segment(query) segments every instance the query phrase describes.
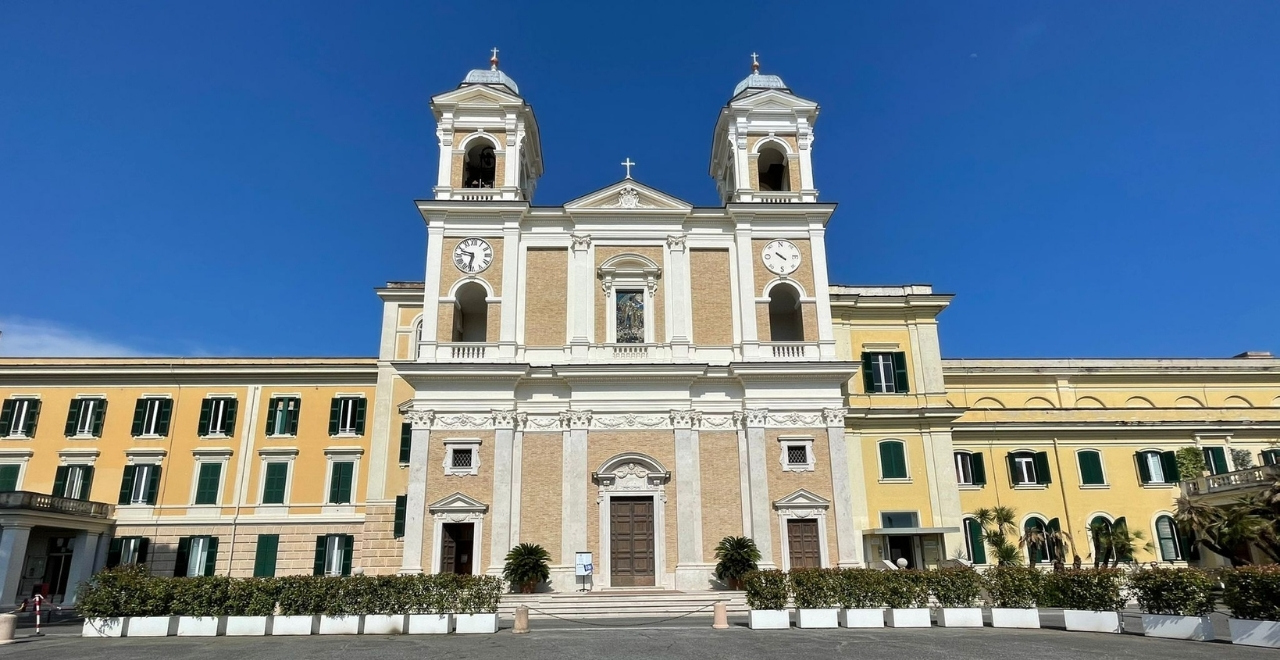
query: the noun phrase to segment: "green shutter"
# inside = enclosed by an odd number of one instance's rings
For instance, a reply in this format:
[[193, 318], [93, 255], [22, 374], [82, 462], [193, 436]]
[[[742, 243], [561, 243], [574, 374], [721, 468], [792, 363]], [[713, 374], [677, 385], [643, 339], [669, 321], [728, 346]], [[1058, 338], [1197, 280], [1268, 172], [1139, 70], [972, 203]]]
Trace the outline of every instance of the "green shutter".
[[334, 436], [338, 435], [340, 424], [340, 412], [342, 399], [338, 397], [334, 397], [331, 401], [331, 407], [329, 425], [329, 435]]
[[4, 401], [2, 406], [0, 406], [0, 437], [9, 435], [11, 428], [16, 402], [12, 398]]
[[213, 399], [205, 398], [202, 402], [198, 425], [197, 435], [201, 437], [208, 436], [210, 426], [213, 402]]
[[402, 425], [402, 429], [400, 437], [399, 454], [399, 464], [407, 464], [410, 462], [412, 441], [412, 425], [405, 421]]
[[136, 563], [140, 565], [146, 564], [148, 558], [150, 541], [149, 538], [141, 537], [139, 539], [137, 559]]
[[169, 427], [172, 410], [173, 400], [165, 398], [161, 400], [157, 428], [157, 435], [162, 436], [167, 436], [169, 432]]
[[1020, 483], [1016, 463], [1017, 452], [1010, 452], [1006, 454], [1006, 461], [1010, 482], [1010, 484], [1015, 486]]
[[70, 403], [69, 410], [64, 432], [64, 436], [71, 437], [76, 435], [78, 421], [80, 413], [84, 400], [82, 399], [73, 399]]
[[1229, 471], [1227, 465], [1225, 450], [1223, 447], [1210, 447], [1205, 448], [1206, 458], [1206, 462], [1209, 466], [1213, 475], [1223, 474]]
[[118, 566], [120, 563], [123, 547], [123, 538], [113, 538], [109, 544], [109, 549], [106, 562], [106, 568], [112, 568]]
[[157, 500], [158, 488], [160, 480], [161, 469], [161, 465], [154, 465], [150, 471], [150, 476], [146, 492], [146, 504], [151, 505], [155, 505]]
[[325, 564], [326, 536], [321, 535], [316, 537], [314, 562], [313, 567], [313, 575], [321, 576], [324, 575]]
[[257, 538], [253, 577], [275, 577], [279, 538], [279, 534], [260, 534]]
[[218, 503], [217, 499], [222, 463], [208, 462], [201, 462], [200, 467], [194, 504], [199, 505], [210, 505]]
[[215, 536], [211, 536], [208, 541], [206, 557], [205, 563], [203, 569], [203, 576], [211, 576], [215, 575], [216, 569], [216, 564], [219, 542], [219, 538]]
[[350, 535], [343, 535], [342, 552], [343, 554], [341, 568], [341, 575], [346, 576], [350, 576], [353, 559], [354, 536]]
[[895, 372], [895, 387], [894, 391], [897, 393], [909, 393], [907, 366], [905, 352], [895, 352], [891, 354]]
[[82, 478], [82, 482], [79, 499], [83, 501], [89, 501], [94, 474], [94, 466], [83, 466], [81, 470]]
[[1143, 451], [1135, 452], [1135, 460], [1137, 465], [1140, 484], [1146, 485], [1152, 483], [1152, 477], [1150, 473], [1150, 469], [1146, 459], [1147, 452]]
[[269, 436], [278, 435], [276, 424], [276, 418], [277, 412], [283, 399], [273, 397], [269, 401], [267, 409], [265, 433]]
[[970, 557], [973, 564], [987, 564], [987, 559], [985, 550], [983, 530], [981, 525], [976, 519], [968, 518], [965, 522], [968, 534]]
[[233, 436], [235, 432], [235, 426], [237, 414], [237, 409], [238, 401], [235, 399], [225, 399], [225, 407], [224, 434], [227, 436]]
[[356, 435], [363, 435], [365, 430], [365, 422], [367, 401], [363, 397], [356, 399], [355, 405], [356, 407], [355, 414], [355, 431]]
[[1052, 480], [1049, 465], [1048, 456], [1046, 452], [1036, 452], [1034, 455], [1034, 465], [1036, 473], [1037, 483], [1043, 485], [1052, 484]]
[[889, 479], [901, 479], [907, 477], [903, 444], [897, 441], [886, 441], [879, 444], [882, 470], [882, 478]]
[[862, 363], [863, 381], [865, 393], [870, 394], [876, 393], [873, 369], [872, 358], [872, 354], [864, 351], [861, 355]]
[[69, 466], [59, 466], [56, 468], [53, 488], [51, 494], [56, 497], [64, 497], [66, 490], [66, 484], [69, 472]]
[[285, 498], [289, 463], [285, 462], [271, 462], [266, 464], [266, 470], [264, 478], [264, 488], [262, 504], [283, 504]]
[[144, 418], [146, 409], [146, 398], [139, 398], [136, 403], [132, 426], [131, 435], [137, 437], [142, 435]]
[[971, 453], [971, 465], [973, 485], [986, 485], [986, 476], [984, 458], [983, 454], [978, 452]]
[[352, 481], [354, 464], [350, 462], [334, 462], [332, 469], [329, 504], [347, 504], [352, 502]]
[[1276, 449], [1268, 449], [1261, 452], [1260, 456], [1262, 464], [1267, 465], [1274, 465], [1280, 462], [1280, 450]]
[[287, 412], [288, 426], [288, 435], [297, 435], [300, 414], [301, 400], [297, 398], [287, 399], [286, 406], [288, 402], [292, 402], [292, 408]]
[[190, 556], [190, 549], [193, 537], [181, 537], [178, 542], [173, 577], [188, 577], [188, 568]]
[[394, 538], [402, 538], [405, 534], [405, 523], [407, 511], [407, 495], [396, 496], [395, 503], [394, 526]]
[[24, 430], [24, 435], [29, 438], [35, 438], [41, 407], [41, 400], [31, 400], [28, 410], [28, 415], [29, 419]]
[[1077, 453], [1082, 482], [1083, 485], [1102, 485], [1105, 483], [1100, 454], [1099, 452], [1092, 450], [1085, 450]]
[[118, 504], [123, 505], [130, 504], [131, 493], [136, 475], [137, 466], [131, 465], [126, 465], [124, 469], [122, 482], [118, 498]]
[[94, 412], [94, 417], [92, 424], [91, 434], [95, 437], [101, 437], [104, 422], [108, 404], [107, 399], [98, 399]]
[[1176, 453], [1172, 451], [1160, 452], [1160, 458], [1166, 482], [1171, 483], [1176, 483], [1181, 481], [1180, 474], [1177, 464]]
[[0, 465], [0, 492], [9, 492], [16, 491], [19, 474], [21, 466], [16, 464], [8, 464], [4, 465]]

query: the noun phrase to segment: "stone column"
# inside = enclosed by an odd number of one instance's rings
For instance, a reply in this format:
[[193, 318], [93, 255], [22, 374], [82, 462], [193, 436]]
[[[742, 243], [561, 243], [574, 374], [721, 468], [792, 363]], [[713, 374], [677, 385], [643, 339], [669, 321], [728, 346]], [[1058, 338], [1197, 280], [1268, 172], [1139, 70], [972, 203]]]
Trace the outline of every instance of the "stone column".
[[691, 281], [685, 234], [667, 235], [665, 257], [667, 268], [665, 284], [668, 295], [668, 317], [671, 321], [671, 335], [668, 341], [672, 346], [672, 358], [678, 361], [688, 361], [690, 357], [692, 326]]
[[562, 479], [561, 582], [558, 586], [562, 590], [572, 589], [575, 552], [591, 550], [587, 546], [587, 506], [589, 494], [589, 470], [587, 462], [587, 436], [591, 415], [590, 411], [571, 410], [560, 413], [563, 431], [562, 446]]
[[519, 281], [520, 229], [518, 221], [506, 220], [503, 229], [503, 260], [502, 271], [504, 283], [499, 294], [501, 301], [501, 321], [498, 340], [499, 344], [499, 357], [505, 360], [514, 360], [517, 353], [517, 303], [519, 287], [514, 284]]
[[18, 596], [18, 590], [25, 558], [25, 554], [32, 525], [15, 525], [5, 524], [0, 530], [0, 590], [0, 605], [15, 604], [21, 600]]
[[403, 551], [400, 573], [404, 574], [423, 573], [422, 561], [425, 515], [427, 506], [426, 495], [429, 467], [428, 463], [429, 457], [430, 429], [434, 416], [433, 411], [421, 410], [413, 410], [405, 413], [404, 417], [411, 425], [411, 446], [406, 503], [405, 534], [402, 547]]
[[69, 605], [75, 604], [79, 585], [90, 578], [93, 574], [99, 537], [102, 533], [94, 532], [80, 532], [74, 539], [72, 551], [72, 563], [68, 575], [64, 604]]
[[422, 335], [423, 343], [418, 349], [418, 361], [436, 361], [436, 351], [438, 331], [439, 303], [441, 280], [441, 269], [445, 258], [443, 250], [444, 229], [442, 223], [428, 225], [427, 256], [424, 283], [424, 297], [422, 317], [423, 330]]
[[494, 410], [493, 415], [495, 427], [494, 476], [492, 502], [490, 563], [488, 573], [496, 575], [501, 574], [506, 555], [514, 543], [512, 536], [513, 501], [519, 494], [513, 489], [514, 459], [514, 443], [516, 430], [525, 417], [522, 412]]
[[864, 551], [863, 530], [873, 526], [870, 520], [867, 502], [866, 477], [860, 431], [850, 430], [844, 434], [851, 497], [850, 504], [850, 515], [854, 531], [853, 535], [855, 547], [858, 551]]
[[[572, 360], [578, 362], [586, 362], [589, 357], [590, 344], [594, 341], [594, 315], [596, 288], [596, 278], [593, 273], [594, 267], [591, 246], [591, 237], [587, 235], [572, 234], [569, 256], [569, 272], [567, 309], [571, 331], [569, 339]], [[597, 341], [605, 341], [602, 337]]]
[[752, 535], [762, 555], [762, 559], [759, 563], [760, 569], [775, 568], [772, 542], [771, 507], [769, 496], [765, 439], [765, 425], [767, 418], [767, 409], [750, 409], [745, 411], [746, 435], [748, 454], [752, 524]]
[[701, 417], [701, 412], [689, 410], [672, 410], [671, 415], [674, 428], [675, 450], [675, 473], [677, 498], [677, 564], [675, 570], [676, 588], [680, 590], [707, 590], [711, 575], [703, 556], [702, 515], [702, 501], [700, 467], [700, 451], [698, 429]]
[[750, 468], [748, 447], [744, 422], [745, 418], [743, 413], [736, 411], [733, 415], [733, 423], [736, 430], [738, 445], [740, 493], [740, 505], [742, 517], [742, 536], [754, 538], [753, 529], [753, 521], [751, 505], [750, 474]]
[[740, 322], [742, 351], [744, 360], [757, 356], [759, 344], [756, 316], [756, 297], [758, 293], [755, 289], [753, 270], [755, 259], [750, 220], [740, 220], [735, 230], [735, 241], [737, 262], [738, 304], [738, 311]]
[[[838, 567], [853, 567], [861, 564], [858, 559], [861, 535], [853, 520], [852, 508], [855, 495], [851, 487], [850, 472], [844, 429], [846, 409], [842, 408], [823, 409], [823, 415], [827, 431], [830, 467], [832, 478], [832, 494], [836, 531]], [[865, 493], [859, 493], [855, 496], [865, 501]]]

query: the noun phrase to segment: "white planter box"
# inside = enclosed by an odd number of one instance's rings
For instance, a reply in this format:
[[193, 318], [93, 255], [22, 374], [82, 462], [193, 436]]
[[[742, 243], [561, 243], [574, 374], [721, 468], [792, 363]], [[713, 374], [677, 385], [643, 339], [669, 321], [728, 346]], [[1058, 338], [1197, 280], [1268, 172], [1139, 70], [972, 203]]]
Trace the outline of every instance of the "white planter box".
[[996, 628], [1040, 628], [1040, 621], [1039, 610], [1035, 608], [993, 608], [991, 610], [992, 626]]
[[839, 614], [840, 610], [836, 608], [826, 608], [822, 609], [797, 609], [797, 615], [796, 622], [798, 628], [834, 628], [838, 627]]
[[890, 627], [932, 627], [929, 608], [903, 608], [899, 609], [891, 608], [885, 610], [884, 616], [886, 625]]
[[1228, 618], [1232, 644], [1237, 644], [1269, 648], [1280, 648], [1280, 622], [1268, 621], [1248, 620]]
[[406, 616], [401, 614], [394, 615], [376, 614], [366, 614], [364, 618], [363, 634], [372, 635], [383, 635], [402, 634], [406, 632]]
[[218, 631], [219, 621], [219, 617], [212, 616], [202, 617], [178, 616], [177, 636], [183, 637], [194, 636], [216, 636]]
[[284, 616], [278, 615], [273, 617], [272, 624], [272, 636], [291, 635], [311, 635], [314, 617], [310, 615], [302, 615]]
[[119, 617], [105, 617], [103, 618], [86, 618], [83, 623], [82, 632], [83, 637], [122, 637], [124, 619]]
[[266, 636], [268, 617], [264, 616], [226, 616], [225, 636]]
[[1144, 636], [1199, 641], [1214, 641], [1214, 632], [1212, 623], [1208, 617], [1143, 614], [1142, 619]]
[[1118, 612], [1104, 612], [1073, 610], [1063, 610], [1065, 624], [1068, 631], [1115, 633], [1121, 633], [1121, 621]]
[[473, 634], [496, 633], [498, 629], [498, 613], [459, 614], [455, 614], [455, 633], [462, 634]]
[[749, 610], [749, 627], [754, 630], [767, 629], [790, 629], [790, 612], [787, 610]]
[[360, 625], [360, 615], [321, 615], [319, 625], [319, 634], [324, 635], [354, 635], [359, 633]]
[[884, 628], [884, 610], [881, 608], [866, 608], [864, 609], [845, 609], [840, 611], [840, 624], [845, 627], [850, 628]]
[[125, 632], [125, 637], [159, 637], [168, 636], [172, 617], [128, 617]]
[[943, 627], [984, 627], [982, 609], [977, 607], [969, 608], [940, 608], [938, 612], [938, 624]]
[[452, 614], [409, 614], [408, 619], [408, 634], [446, 634], [452, 632]]

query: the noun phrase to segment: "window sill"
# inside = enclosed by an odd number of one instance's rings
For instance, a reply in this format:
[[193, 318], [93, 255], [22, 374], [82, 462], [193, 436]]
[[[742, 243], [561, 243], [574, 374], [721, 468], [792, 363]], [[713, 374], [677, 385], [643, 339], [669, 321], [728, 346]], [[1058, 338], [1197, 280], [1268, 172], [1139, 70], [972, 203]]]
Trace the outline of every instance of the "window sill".
[[958, 489], [964, 491], [977, 491], [982, 490], [985, 486], [985, 484], [958, 484]]
[[145, 435], [132, 436], [138, 440], [163, 440], [166, 436], [150, 434], [143, 434]]
[[909, 484], [913, 483], [912, 479], [908, 477], [909, 478], [882, 478], [878, 480], [878, 483], [885, 484]]
[[9, 434], [3, 437], [4, 439], [17, 440], [29, 440], [33, 439], [33, 436], [28, 435], [20, 433], [16, 434]]
[[1103, 490], [1111, 488], [1109, 484], [1103, 483], [1105, 484], [1082, 484], [1078, 487], [1083, 490]]
[[205, 435], [199, 436], [202, 439], [226, 439], [232, 437], [224, 433], [210, 433]]
[[1047, 484], [1017, 484], [1012, 487], [1016, 490], [1046, 490], [1048, 486]]
[[815, 471], [815, 466], [811, 464], [806, 465], [783, 465], [783, 472], [811, 472]]
[[460, 470], [451, 470], [447, 469], [445, 472], [445, 476], [478, 476], [478, 470], [472, 469]]
[[1147, 489], [1168, 489], [1177, 487], [1179, 485], [1176, 483], [1170, 483], [1161, 482], [1157, 483], [1149, 483], [1141, 484], [1141, 487]]
[[66, 436], [70, 440], [96, 440], [101, 436], [97, 436], [90, 434], [77, 434], [72, 436]]
[[341, 438], [356, 438], [363, 436], [352, 431], [340, 431], [339, 433], [330, 437]]

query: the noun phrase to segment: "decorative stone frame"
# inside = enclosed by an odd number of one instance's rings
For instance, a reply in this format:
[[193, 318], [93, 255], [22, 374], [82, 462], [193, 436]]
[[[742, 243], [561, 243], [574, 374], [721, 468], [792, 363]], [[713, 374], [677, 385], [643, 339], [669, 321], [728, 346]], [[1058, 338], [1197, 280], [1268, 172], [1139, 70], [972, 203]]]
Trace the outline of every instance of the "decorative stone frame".
[[[444, 456], [442, 464], [445, 476], [476, 476], [479, 472], [480, 462], [479, 447], [483, 441], [478, 438], [450, 438], [444, 440]], [[467, 468], [455, 468], [452, 464], [453, 451], [469, 451], [471, 455], [471, 466]]]
[[428, 512], [433, 516], [433, 549], [430, 573], [439, 573], [441, 569], [443, 530], [443, 525], [447, 523], [470, 523], [474, 524], [471, 562], [472, 574], [477, 575], [485, 572], [482, 561], [483, 543], [483, 523], [488, 506], [460, 492], [456, 492], [428, 506]]
[[[361, 392], [338, 392], [333, 395], [333, 399], [353, 400], [358, 401], [363, 399], [368, 407], [368, 401], [365, 393]], [[343, 430], [341, 426], [341, 406], [339, 406], [339, 421], [337, 434], [329, 437], [338, 438], [356, 438], [363, 437], [363, 435], [350, 430]], [[368, 417], [368, 425], [372, 426], [372, 416]], [[352, 406], [358, 406], [358, 403], [353, 403]], [[368, 433], [367, 427], [365, 432]]]
[[[125, 450], [126, 465], [164, 467], [164, 460], [168, 452], [162, 448], [152, 447], [136, 447]], [[157, 504], [148, 504], [143, 502], [118, 505], [115, 510], [117, 519], [150, 519], [161, 505], [157, 498]]]
[[[889, 437], [876, 441], [876, 453], [878, 483], [887, 484], [906, 484], [913, 483], [909, 446], [906, 439], [897, 437]], [[885, 477], [884, 466], [880, 446], [891, 442], [901, 445], [906, 477]]]
[[658, 281], [662, 272], [661, 267], [647, 257], [633, 253], [623, 253], [609, 258], [597, 269], [605, 299], [604, 312], [606, 316], [606, 343], [617, 343], [617, 334], [616, 291], [639, 289], [644, 293], [644, 344], [655, 343], [655, 314], [654, 310]]
[[[260, 462], [256, 501], [260, 512], [286, 511], [291, 502], [292, 484], [295, 471], [294, 464], [299, 452], [297, 447], [263, 447], [258, 450]], [[267, 464], [276, 462], [284, 462], [288, 464], [283, 504], [264, 504]]]
[[[11, 425], [7, 434], [1, 437], [8, 440], [34, 440], [33, 429], [28, 428], [24, 429], [22, 433], [16, 433]], [[42, 406], [41, 396], [37, 393], [24, 393], [12, 395], [3, 401], [33, 401]]]
[[597, 485], [597, 503], [599, 511], [599, 540], [600, 556], [597, 563], [602, 569], [593, 576], [593, 580], [600, 579], [599, 586], [607, 588], [611, 586], [611, 547], [610, 520], [611, 498], [616, 497], [637, 497], [652, 496], [654, 500], [654, 559], [655, 587], [660, 588], [666, 584], [666, 550], [665, 525], [666, 485], [670, 480], [670, 472], [655, 459], [645, 454], [634, 452], [625, 452], [606, 460], [592, 475], [592, 479]]
[[[18, 465], [18, 475], [15, 484], [15, 490], [22, 490], [22, 486], [29, 461], [34, 454], [34, 451], [29, 449], [0, 449], [0, 465]], [[95, 449], [94, 456], [96, 458], [97, 453]]]
[[[187, 516], [215, 517], [220, 515], [225, 487], [227, 482], [229, 461], [233, 453], [231, 448], [221, 447], [193, 448], [194, 464], [188, 501], [190, 504], [187, 512]], [[199, 483], [199, 475], [204, 463], [215, 463], [220, 465], [218, 488], [214, 504], [204, 504], [198, 505], [194, 503]]]
[[819, 539], [820, 567], [826, 568], [831, 566], [828, 547], [826, 524], [826, 514], [831, 505], [830, 501], [805, 489], [800, 489], [772, 503], [777, 513], [779, 525], [779, 536], [782, 554], [782, 570], [787, 571], [791, 570], [788, 528], [787, 521], [795, 519], [816, 519]]
[[[107, 396], [103, 393], [96, 393], [88, 394], [78, 393], [72, 399], [72, 401], [79, 401], [92, 400], [97, 401], [99, 405], [107, 405]], [[72, 440], [94, 440], [100, 438], [102, 434], [94, 435], [91, 430], [86, 433], [79, 433], [79, 420], [77, 417], [76, 424], [76, 435], [64, 436]], [[94, 409], [93, 414], [98, 412]]]
[[[813, 448], [814, 438], [810, 436], [780, 436], [778, 440], [780, 447], [780, 455], [779, 459], [783, 472], [811, 472], [815, 471], [816, 460]], [[790, 463], [788, 459], [788, 449], [796, 446], [802, 446], [806, 453], [806, 462], [801, 464]]]
[[[323, 450], [326, 457], [326, 470], [322, 490], [322, 514], [354, 514], [357, 503], [359, 488], [360, 464], [364, 449], [360, 447], [330, 447]], [[351, 502], [344, 504], [332, 504], [328, 502], [328, 493], [332, 480], [334, 462], [353, 462], [351, 493]]]

